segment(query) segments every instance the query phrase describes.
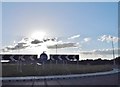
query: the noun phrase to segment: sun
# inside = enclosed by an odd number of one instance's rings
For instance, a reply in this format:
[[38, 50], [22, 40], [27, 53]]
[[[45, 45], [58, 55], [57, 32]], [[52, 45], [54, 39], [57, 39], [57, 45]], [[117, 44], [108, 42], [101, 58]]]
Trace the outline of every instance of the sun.
[[41, 31], [36, 31], [32, 33], [31, 38], [41, 40], [43, 40], [46, 34], [45, 32]]

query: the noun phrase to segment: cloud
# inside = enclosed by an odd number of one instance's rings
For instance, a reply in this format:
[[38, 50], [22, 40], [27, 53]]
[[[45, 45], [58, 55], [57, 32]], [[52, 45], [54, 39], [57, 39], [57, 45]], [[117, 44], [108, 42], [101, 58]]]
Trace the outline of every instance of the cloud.
[[80, 37], [80, 35], [75, 35], [73, 36], [67, 39], [75, 39]]
[[23, 39], [14, 45], [11, 45], [6, 47], [1, 50], [4, 52], [8, 52], [13, 50], [17, 50], [29, 48], [39, 47], [46, 46], [47, 49], [55, 49], [56, 47], [57, 44], [57, 48], [66, 48], [73, 47], [77, 47], [78, 43], [70, 42], [64, 42], [61, 40], [57, 41], [56, 39], [58, 38], [46, 38], [42, 40], [27, 38], [23, 38]]
[[90, 37], [88, 37], [84, 38], [81, 42], [82, 44], [85, 43], [86, 43], [92, 40]]
[[8, 46], [1, 50], [4, 52], [9, 52], [11, 50], [15, 50], [24, 49], [30, 46], [25, 44], [27, 43], [19, 43], [14, 46]]
[[56, 45], [58, 49], [63, 48], [76, 47], [78, 46], [78, 43], [70, 42], [64, 42], [61, 40], [57, 41], [57, 38], [45, 38], [47, 39], [43, 39], [43, 41], [35, 40], [30, 43], [35, 44], [37, 44], [37, 46], [42, 46], [39, 44], [42, 44], [47, 45], [45, 46], [49, 49], [56, 49]]
[[42, 43], [44, 42], [36, 39], [32, 41], [31, 40], [31, 44], [37, 44]]
[[114, 41], [112, 42], [116, 42], [120, 41], [120, 38], [114, 36], [108, 35], [104, 35], [102, 36], [101, 36], [97, 39], [100, 41], [104, 42], [105, 41], [109, 43], [109, 42]]
[[33, 39], [31, 42], [31, 44], [38, 44], [48, 42], [53, 41], [51, 42], [56, 42], [57, 40], [57, 38], [44, 38], [43, 40]]
[[[96, 49], [98, 50], [86, 51], [81, 51], [80, 54], [81, 58], [84, 59], [96, 59], [100, 58], [105, 59], [113, 59], [113, 53], [113, 49]], [[114, 56], [117, 57], [119, 56], [118, 51], [120, 51], [120, 48], [115, 48], [114, 51], [115, 55]]]
[[89, 38], [84, 38], [84, 42], [88, 42], [92, 39], [88, 37]]
[[21, 43], [25, 44], [30, 43], [32, 39], [28, 38], [22, 38], [22, 40], [21, 40], [17, 43]]
[[66, 48], [73, 47], [77, 47], [77, 43], [65, 42], [61, 43], [59, 43], [52, 45], [47, 46], [49, 50], [50, 49], [56, 49], [56, 47], [60, 49], [61, 48]]
[[13, 50], [14, 47], [12, 46], [8, 46], [4, 48], [0, 51], [5, 52], [9, 52], [9, 50]]
[[11, 50], [15, 50], [24, 49], [30, 46], [30, 42], [33, 40], [29, 38], [23, 38], [22, 40], [17, 43], [17, 44], [13, 46]]
[[21, 49], [23, 49], [30, 46], [30, 45], [23, 43], [18, 43], [14, 48], [14, 50]]
[[13, 50], [17, 50], [24, 49], [30, 46], [30, 43], [31, 39], [27, 38], [23, 38], [23, 39], [16, 43], [14, 40], [14, 45], [7, 46], [1, 50], [4, 52], [8, 52]]
[[[113, 49], [97, 49], [99, 50], [86, 51], [81, 52], [81, 54], [90, 55], [95, 54], [104, 55], [108, 55], [113, 54]], [[115, 54], [118, 54], [118, 51], [120, 51], [120, 48], [115, 48], [114, 51]]]

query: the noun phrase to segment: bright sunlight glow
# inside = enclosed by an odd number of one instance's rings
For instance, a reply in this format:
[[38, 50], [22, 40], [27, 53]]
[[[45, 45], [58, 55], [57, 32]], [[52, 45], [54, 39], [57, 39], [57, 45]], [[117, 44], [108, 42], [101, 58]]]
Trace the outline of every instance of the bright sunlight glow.
[[37, 32], [33, 32], [31, 36], [34, 40], [35, 39], [42, 40], [45, 36], [46, 33], [41, 31], [35, 31]]

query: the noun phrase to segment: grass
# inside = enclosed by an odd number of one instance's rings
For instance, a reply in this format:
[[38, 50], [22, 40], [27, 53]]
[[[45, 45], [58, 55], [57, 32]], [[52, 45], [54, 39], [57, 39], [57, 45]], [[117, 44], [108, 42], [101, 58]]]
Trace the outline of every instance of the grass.
[[65, 65], [61, 64], [51, 64], [39, 65], [39, 66], [35, 64], [33, 65], [28, 64], [26, 65], [22, 65], [22, 72], [20, 72], [19, 68], [18, 70], [18, 65], [16, 64], [3, 64], [2, 67], [2, 76], [4, 77], [8, 77], [15, 76], [13, 77], [19, 76], [17, 77], [26, 76], [34, 76], [32, 75], [37, 76], [37, 75], [42, 76], [55, 75], [59, 75], [74, 74], [78, 74], [89, 73], [100, 72], [112, 70], [112, 67], [114, 66], [110, 65], [84, 65], [68, 64]]

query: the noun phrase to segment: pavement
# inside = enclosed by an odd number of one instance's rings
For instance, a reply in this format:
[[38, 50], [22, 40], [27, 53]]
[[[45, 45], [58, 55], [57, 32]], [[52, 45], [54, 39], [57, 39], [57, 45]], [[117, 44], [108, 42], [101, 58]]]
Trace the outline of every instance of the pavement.
[[120, 70], [116, 69], [114, 69], [114, 70], [106, 72], [93, 73], [85, 74], [68, 75], [50, 76], [41, 76], [43, 77], [39, 76], [23, 77], [7, 77], [1, 78], [2, 82], [2, 85], [5, 86], [14, 86], [12, 85], [17, 86], [21, 86], [21, 85], [29, 87], [40, 86], [47, 86], [45, 87], [52, 85], [57, 85], [57, 87], [62, 87], [60, 86], [69, 85], [67, 86], [72, 85], [120, 85], [119, 82]]

